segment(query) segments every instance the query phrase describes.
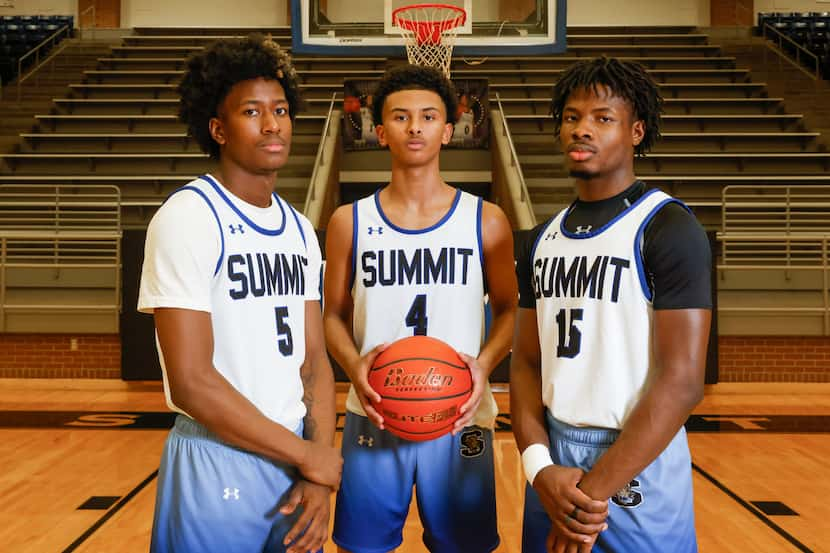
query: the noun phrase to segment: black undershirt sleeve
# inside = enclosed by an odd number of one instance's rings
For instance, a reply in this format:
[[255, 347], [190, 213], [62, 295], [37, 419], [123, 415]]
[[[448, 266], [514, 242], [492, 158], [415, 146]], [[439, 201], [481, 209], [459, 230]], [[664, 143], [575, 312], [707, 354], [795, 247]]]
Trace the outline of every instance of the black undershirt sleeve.
[[705, 232], [694, 216], [680, 205], [673, 202], [666, 205], [656, 213], [644, 231], [643, 242], [643, 260], [648, 281], [653, 292], [653, 306], [655, 310], [668, 309], [712, 308], [711, 272], [712, 268], [711, 248]]
[[544, 229], [548, 225], [549, 221], [538, 225], [528, 232], [522, 232], [524, 236], [516, 240], [516, 271], [518, 283], [519, 295], [519, 307], [536, 309], [536, 300], [533, 285], [533, 274], [532, 259], [533, 247], [539, 235]]

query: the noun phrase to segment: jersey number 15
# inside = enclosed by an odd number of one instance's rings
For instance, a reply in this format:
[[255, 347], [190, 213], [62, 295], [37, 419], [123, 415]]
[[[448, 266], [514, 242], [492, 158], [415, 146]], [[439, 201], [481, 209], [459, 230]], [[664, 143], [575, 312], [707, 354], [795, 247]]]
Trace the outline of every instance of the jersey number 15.
[[556, 353], [557, 357], [574, 358], [579, 354], [581, 346], [581, 332], [577, 327], [575, 323], [583, 319], [583, 309], [561, 309], [557, 314], [555, 319], [558, 325], [558, 343]]

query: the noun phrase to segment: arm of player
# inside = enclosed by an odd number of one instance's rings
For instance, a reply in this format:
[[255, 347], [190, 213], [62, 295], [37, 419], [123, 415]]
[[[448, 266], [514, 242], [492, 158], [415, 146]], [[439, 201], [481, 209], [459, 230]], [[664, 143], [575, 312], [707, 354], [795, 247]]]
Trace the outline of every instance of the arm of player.
[[381, 398], [368, 384], [368, 371], [377, 356], [385, 348], [385, 344], [380, 345], [361, 357], [354, 341], [352, 329], [352, 317], [353, 303], [351, 293], [352, 267], [351, 269], [353, 227], [351, 205], [340, 206], [331, 217], [326, 232], [326, 248], [327, 256], [324, 283], [324, 306], [323, 319], [327, 349], [344, 370], [355, 388], [358, 397], [368, 418], [379, 428], [383, 428], [383, 418], [372, 406], [371, 401], [380, 402]]
[[[304, 422], [304, 435], [306, 439], [328, 445], [334, 444], [336, 422], [334, 378], [325, 347], [319, 301], [306, 301], [305, 310], [306, 359], [301, 368], [301, 376], [304, 388], [303, 402], [308, 410]], [[284, 514], [293, 513], [300, 504], [304, 507], [302, 512], [284, 538], [283, 544], [288, 546], [287, 553], [302, 553], [319, 550], [326, 541], [330, 514], [330, 494], [334, 488], [302, 480], [293, 487], [287, 501], [279, 511]]]
[[155, 323], [167, 373], [171, 397], [174, 403], [227, 443], [297, 467], [307, 479], [329, 486], [335, 486], [339, 482], [341, 463], [338, 450], [329, 443], [313, 442], [299, 438], [290, 430], [268, 418], [234, 388], [213, 366], [213, 335], [210, 314], [206, 312], [179, 308], [156, 308], [154, 312]]
[[627, 484], [663, 451], [685, 422], [692, 410], [703, 397], [705, 363], [711, 316], [709, 309], [665, 309], [654, 311], [653, 345], [656, 365], [656, 373], [650, 385], [631, 413], [615, 443], [607, 450], [583, 479], [581, 487], [587, 494], [596, 499], [607, 499]]
[[493, 317], [488, 338], [475, 359], [462, 353], [462, 357], [470, 367], [473, 378], [473, 390], [470, 398], [460, 409], [462, 415], [455, 423], [453, 432], [457, 433], [470, 423], [481, 400], [485, 385], [491, 373], [510, 350], [518, 300], [518, 291], [514, 266], [513, 237], [511, 226], [503, 212], [497, 205], [487, 202], [483, 202], [481, 219], [484, 265], [489, 301]]
[[[518, 308], [510, 367], [510, 408], [512, 429], [520, 452], [524, 452], [531, 444], [541, 444], [549, 449], [550, 445], [545, 418], [545, 406], [542, 400], [541, 359], [536, 311], [528, 308]], [[539, 496], [541, 503], [552, 520], [554, 533], [564, 538], [582, 543], [589, 543], [604, 526], [604, 522], [607, 517], [607, 502], [593, 500], [576, 486], [584, 474], [581, 469], [551, 464], [538, 472], [531, 484]], [[579, 507], [578, 521], [569, 517], [575, 507]]]

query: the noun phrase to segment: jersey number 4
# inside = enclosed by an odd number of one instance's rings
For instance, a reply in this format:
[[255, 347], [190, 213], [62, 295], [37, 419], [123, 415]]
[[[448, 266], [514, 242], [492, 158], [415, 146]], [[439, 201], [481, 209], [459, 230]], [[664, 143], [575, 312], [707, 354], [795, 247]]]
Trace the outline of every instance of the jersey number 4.
[[426, 299], [427, 299], [426, 294], [418, 294], [415, 298], [405, 319], [406, 326], [413, 328], [413, 335], [427, 335], [427, 324], [428, 320], [427, 316]]
[[561, 309], [555, 318], [558, 325], [558, 334], [557, 357], [575, 358], [579, 353], [581, 346], [581, 333], [574, 322], [581, 321], [583, 317], [583, 309]]
[[275, 307], [276, 325], [278, 349], [283, 356], [288, 356], [293, 354], [293, 342], [291, 329], [287, 321], [289, 313], [286, 306]]

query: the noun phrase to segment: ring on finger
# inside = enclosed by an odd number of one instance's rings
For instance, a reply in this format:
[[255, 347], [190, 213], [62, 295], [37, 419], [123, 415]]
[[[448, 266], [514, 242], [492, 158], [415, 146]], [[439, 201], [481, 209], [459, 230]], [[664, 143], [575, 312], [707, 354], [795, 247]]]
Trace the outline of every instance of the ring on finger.
[[578, 519], [578, 516], [579, 508], [575, 506], [572, 512], [570, 513], [569, 518], [576, 519]]

